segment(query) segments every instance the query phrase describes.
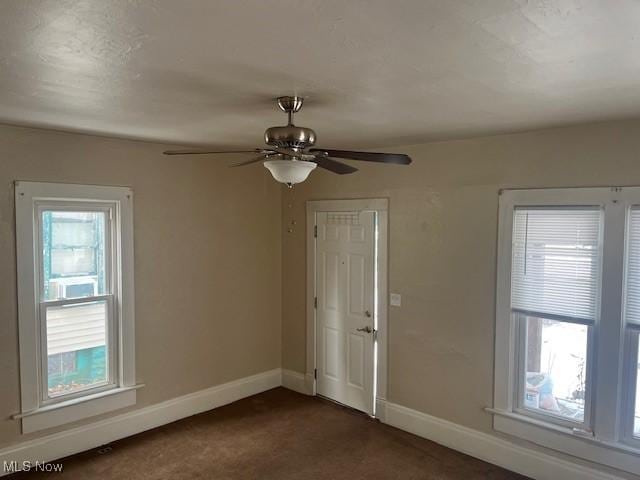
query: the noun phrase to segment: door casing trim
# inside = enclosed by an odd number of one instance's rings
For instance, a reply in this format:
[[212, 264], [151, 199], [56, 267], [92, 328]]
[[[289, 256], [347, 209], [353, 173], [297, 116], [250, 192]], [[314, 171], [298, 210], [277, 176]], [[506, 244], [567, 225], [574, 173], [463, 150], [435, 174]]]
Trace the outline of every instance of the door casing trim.
[[377, 318], [377, 357], [376, 382], [374, 382], [374, 417], [384, 420], [384, 409], [379, 407], [386, 402], [387, 393], [388, 325], [388, 250], [389, 246], [388, 231], [388, 224], [389, 198], [356, 198], [354, 199], [317, 200], [310, 200], [306, 202], [306, 253], [307, 257], [306, 264], [306, 377], [311, 383], [310, 394], [317, 395], [317, 384], [314, 374], [316, 367], [316, 311], [314, 307], [314, 299], [316, 295], [316, 246], [314, 232], [317, 212], [364, 211], [376, 211], [378, 220], [378, 228], [377, 289], [378, 293]]

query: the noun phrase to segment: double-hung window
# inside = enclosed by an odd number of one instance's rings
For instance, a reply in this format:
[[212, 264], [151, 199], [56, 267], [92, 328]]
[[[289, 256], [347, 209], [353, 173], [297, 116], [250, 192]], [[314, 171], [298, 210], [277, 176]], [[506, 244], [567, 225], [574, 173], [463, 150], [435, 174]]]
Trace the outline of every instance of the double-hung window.
[[622, 433], [625, 440], [640, 450], [640, 344], [639, 340], [640, 334], [640, 201], [638, 205], [633, 205], [629, 210], [627, 222], [626, 265], [625, 289], [624, 293], [625, 303], [624, 313], [625, 327], [623, 334], [625, 346], [625, 367], [622, 380], [628, 387], [622, 402], [625, 420]]
[[638, 339], [640, 328], [640, 188], [577, 188], [569, 189], [509, 190], [501, 192], [498, 264], [495, 375], [494, 426], [498, 430], [579, 457], [634, 473], [640, 474], [640, 393]]
[[24, 182], [16, 182], [16, 218], [18, 281], [21, 394], [21, 412], [15, 416], [21, 420], [24, 433], [48, 428], [127, 406], [135, 403], [135, 380], [133, 324], [133, 282], [132, 191], [127, 188]]

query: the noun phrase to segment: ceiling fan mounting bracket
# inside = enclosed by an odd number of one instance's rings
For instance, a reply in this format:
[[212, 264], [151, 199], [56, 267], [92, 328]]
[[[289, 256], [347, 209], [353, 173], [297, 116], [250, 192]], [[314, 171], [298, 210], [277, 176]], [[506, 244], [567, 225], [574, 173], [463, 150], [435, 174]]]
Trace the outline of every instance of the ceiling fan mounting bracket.
[[278, 105], [280, 109], [286, 113], [297, 113], [303, 107], [304, 98], [297, 96], [281, 96], [276, 99]]

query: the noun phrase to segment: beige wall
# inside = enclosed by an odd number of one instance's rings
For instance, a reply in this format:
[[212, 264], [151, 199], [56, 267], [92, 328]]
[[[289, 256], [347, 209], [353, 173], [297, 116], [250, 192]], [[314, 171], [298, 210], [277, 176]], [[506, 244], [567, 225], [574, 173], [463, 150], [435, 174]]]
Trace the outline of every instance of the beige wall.
[[414, 164], [409, 167], [358, 164], [362, 171], [344, 178], [316, 170], [308, 181], [290, 190], [280, 188], [263, 168], [227, 169], [228, 159], [161, 156], [161, 145], [6, 126], [0, 128], [0, 447], [32, 437], [19, 435], [19, 423], [7, 418], [19, 408], [13, 180], [27, 180], [129, 185], [135, 190], [136, 357], [138, 378], [148, 386], [139, 391], [138, 408], [237, 378], [281, 366], [305, 372], [305, 203], [307, 199], [390, 197], [390, 290], [403, 294], [403, 307], [389, 310], [389, 400], [478, 430], [491, 432], [491, 417], [482, 410], [492, 403], [496, 244], [498, 189], [508, 187], [612, 185], [640, 185], [640, 122], [622, 122], [396, 148], [413, 156]]
[[350, 176], [339, 176], [320, 171], [312, 173], [310, 180], [283, 194], [283, 224], [296, 222], [294, 233], [283, 233], [283, 368], [305, 372], [305, 200], [312, 199], [390, 197], [390, 236], [389, 279], [390, 291], [402, 293], [402, 307], [389, 310], [389, 361], [388, 398], [393, 402], [482, 431], [491, 432], [491, 416], [482, 409], [492, 404], [498, 190], [507, 187], [542, 187], [612, 185], [640, 185], [640, 122], [623, 122], [429, 144], [389, 149], [410, 154], [415, 162], [409, 167], [357, 164], [362, 170]]
[[13, 180], [25, 180], [133, 186], [135, 196], [134, 225], [135, 244], [136, 338], [137, 378], [147, 386], [139, 391], [137, 408], [281, 366], [280, 188], [263, 168], [256, 166], [239, 169], [225, 168], [231, 160], [209, 157], [168, 157], [161, 155], [162, 145], [4, 126], [0, 127], [0, 447], [33, 437], [19, 434], [19, 422], [7, 418], [19, 410], [19, 392]]

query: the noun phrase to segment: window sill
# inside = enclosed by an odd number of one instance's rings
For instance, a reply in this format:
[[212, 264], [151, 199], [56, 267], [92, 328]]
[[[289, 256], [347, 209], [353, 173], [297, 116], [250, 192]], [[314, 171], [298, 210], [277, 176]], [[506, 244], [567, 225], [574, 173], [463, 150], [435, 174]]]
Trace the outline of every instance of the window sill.
[[12, 419], [20, 419], [22, 423], [22, 433], [24, 434], [51, 428], [130, 406], [136, 404], [136, 391], [145, 385], [140, 384], [133, 386], [116, 388], [49, 405], [30, 411], [14, 415]]
[[499, 432], [509, 434], [541, 446], [593, 462], [615, 468], [638, 475], [640, 475], [640, 463], [638, 459], [640, 450], [624, 444], [599, 439], [585, 432], [551, 424], [516, 413], [492, 408], [487, 408], [484, 410], [494, 415], [494, 429]]

